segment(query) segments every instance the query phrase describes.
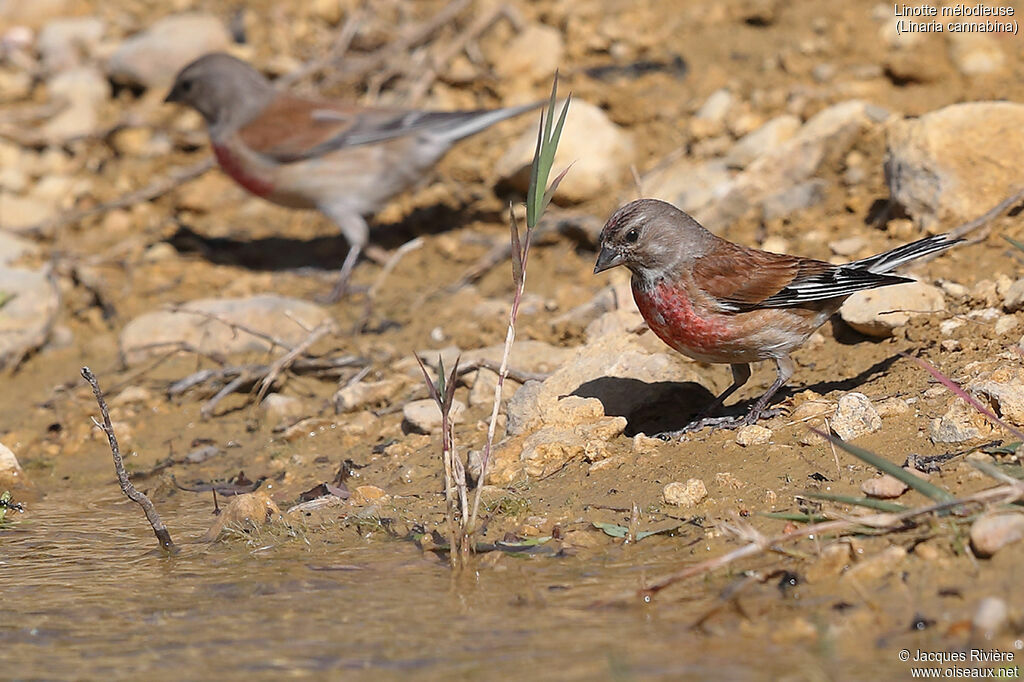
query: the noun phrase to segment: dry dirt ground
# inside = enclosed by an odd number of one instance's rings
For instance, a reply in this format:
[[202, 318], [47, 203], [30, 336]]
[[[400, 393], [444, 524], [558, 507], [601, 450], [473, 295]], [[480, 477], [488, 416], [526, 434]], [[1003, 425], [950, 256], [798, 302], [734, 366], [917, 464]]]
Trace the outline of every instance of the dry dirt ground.
[[[210, 443], [221, 452], [199, 464], [176, 464], [140, 480], [175, 531], [175, 512], [192, 493], [176, 487], [230, 478], [243, 469], [283, 510], [350, 460], [356, 467], [347, 487], [377, 486], [387, 497], [323, 509], [307, 520], [309, 534], [337, 534], [337, 544], [382, 542], [417, 531], [444, 530], [440, 435], [418, 435], [403, 425], [403, 404], [427, 396], [411, 356], [453, 347], [466, 351], [503, 342], [512, 284], [507, 261], [456, 294], [445, 289], [508, 235], [503, 208], [522, 195], [494, 181], [493, 165], [533, 119], [504, 124], [454, 149], [424, 186], [395, 200], [376, 221], [374, 242], [389, 251], [420, 235], [424, 245], [406, 254], [384, 285], [363, 333], [349, 333], [364, 313], [364, 297], [358, 293], [328, 308], [340, 331], [314, 347], [318, 353], [363, 357], [366, 382], [411, 377], [398, 393], [350, 413], [336, 414], [330, 398], [359, 368], [330, 379], [286, 375], [274, 390], [303, 401], [305, 423], [282, 431], [253, 404], [253, 392], [230, 395], [205, 418], [199, 410], [212, 393], [194, 390], [168, 398], [168, 384], [215, 363], [188, 353], [128, 367], [119, 355], [118, 337], [126, 322], [146, 312], [199, 298], [273, 293], [311, 301], [326, 289], [346, 247], [323, 216], [277, 208], [247, 197], [215, 170], [149, 202], [81, 220], [45, 237], [29, 265], [53, 264], [61, 294], [57, 340], [27, 357], [5, 377], [0, 404], [0, 439], [20, 460], [26, 482], [14, 491], [29, 520], [37, 503], [59, 493], [88, 498], [115, 485], [106, 441], [89, 420], [97, 411], [78, 369], [88, 364], [106, 387], [131, 470], [140, 473]], [[893, 48], [881, 32], [893, 8], [868, 2], [551, 2], [513, 3], [525, 21], [558, 27], [564, 42], [560, 87], [599, 107], [632, 138], [639, 178], [669, 158], [698, 158], [701, 138], [688, 121], [713, 92], [727, 87], [759, 122], [788, 111], [805, 120], [831, 104], [856, 97], [909, 117], [974, 99], [1024, 101], [1022, 39], [999, 37], [1007, 65], [994, 76], [966, 76], [956, 69], [943, 36], [928, 36], [910, 50]], [[578, 606], [636, 588], [665, 571], [737, 549], [743, 542], [723, 528], [738, 517], [769, 534], [783, 533], [787, 522], [757, 516], [759, 512], [816, 513], [820, 506], [796, 497], [808, 491], [855, 495], [874, 471], [783, 416], [772, 419], [770, 443], [742, 447], [728, 431], [703, 431], [680, 442], [635, 442], [626, 434], [605, 443], [609, 466], [577, 458], [544, 477], [521, 476], [486, 494], [486, 541], [554, 535], [564, 552], [600, 564], [623, 542], [593, 527], [593, 521], [629, 525], [635, 504], [641, 529], [681, 528], [677, 535], [647, 537], [644, 561], [663, 570], [587, 586]], [[970, 640], [975, 607], [984, 596], [1007, 601], [1012, 623], [986, 645], [1013, 650], [1021, 545], [1009, 547], [987, 561], [970, 557], [963, 529], [938, 519], [901, 533], [851, 536], [842, 554], [819, 554], [828, 536], [752, 559], [657, 594], [701, 620], [699, 637], [747, 641], [835, 649], [853, 659], [887, 656], [925, 636], [939, 650], [964, 646]], [[833, 320], [795, 357], [797, 370], [783, 407], [855, 390], [878, 402], [893, 397], [918, 399], [910, 411], [885, 415], [882, 428], [855, 441], [900, 465], [910, 455], [937, 455], [968, 447], [930, 442], [928, 422], [946, 411], [950, 396], [900, 353], [921, 354], [954, 378], [974, 361], [1012, 362], [1020, 331], [997, 334], [990, 323], [972, 321], [956, 333], [957, 349], [943, 349], [939, 323], [984, 306], [969, 297], [949, 298], [943, 314], [916, 316], [887, 339], [870, 339]], [[728, 225], [722, 235], [750, 246], [783, 237], [793, 252], [829, 260], [835, 240], [860, 236], [864, 255], [917, 237], [911, 222], [875, 219], [889, 196], [883, 170], [885, 133], [879, 128], [854, 142], [867, 172], [853, 185], [842, 180], [850, 151], [826, 160], [816, 175], [826, 181], [823, 201], [793, 214], [766, 220], [750, 212]], [[61, 153], [70, 174], [91, 177], [93, 190], [74, 209], [108, 201], [208, 155], [205, 139], [179, 109], [159, 104], [162, 93], [119, 87], [100, 111], [105, 126], [135, 111], [148, 135], [175, 130], [167, 153], [139, 154], [117, 134], [76, 143]], [[530, 256], [527, 291], [533, 302], [520, 317], [517, 337], [569, 348], [585, 343], [583, 326], [552, 322], [608, 286], [609, 277], [591, 275], [596, 252], [588, 238], [553, 232], [537, 241]], [[256, 0], [245, 7], [246, 48], [253, 62], [285, 72], [327, 50], [345, 16], [319, 10], [331, 3], [272, 3]], [[1024, 239], [1020, 218], [1004, 214], [992, 222], [980, 241], [949, 252], [913, 271], [920, 280], [974, 285], [1021, 274], [1021, 255], [1001, 237]], [[498, 105], [512, 97], [545, 97], [550, 81], [543, 77], [513, 92], [483, 67], [462, 58], [457, 74], [444, 74], [420, 104], [442, 107]], [[400, 33], [395, 26], [425, 20], [443, 3], [387, 3], [350, 49], [368, 54]], [[72, 13], [105, 17], [115, 34], [128, 33], [171, 9], [158, 2], [71, 3]], [[550, 216], [590, 216], [599, 223], [638, 192], [626, 163], [617, 183], [581, 203], [553, 205]], [[993, 484], [960, 459], [932, 475], [931, 481], [963, 496]], [[454, 431], [461, 453], [482, 447], [491, 406], [477, 401]], [[690, 384], [678, 390], [688, 400], [705, 399], [728, 384], [728, 369], [680, 360], [708, 392]], [[703, 480], [709, 496], [693, 508], [673, 507], [662, 498], [666, 483]], [[333, 86], [320, 76], [299, 87], [369, 100], [366, 80]], [[597, 79], [591, 68], [649, 61], [669, 64], [680, 56], [686, 69], [625, 70]], [[749, 569], [771, 578], [734, 599], [718, 597]], [[39, 88], [0, 104], [0, 118], [46, 102]], [[174, 9], [200, 9], [231, 20], [234, 4], [174, 2]], [[773, 379], [773, 368], [759, 366], [740, 400], [748, 400]], [[478, 40], [485, 51], [508, 43], [512, 29], [502, 24]], [[371, 285], [381, 266], [363, 261], [354, 282]], [[430, 45], [455, 37], [463, 22], [439, 28]], [[477, 565], [478, 571], [532, 559], [507, 557]], [[697, 409], [665, 402], [650, 409], [661, 414]], [[272, 353], [230, 358], [230, 363], [273, 361]], [[928, 500], [910, 491], [899, 502], [920, 506]], [[455, 398], [469, 403], [470, 386], [459, 386]], [[401, 99], [386, 81], [381, 98]], [[8, 139], [40, 154], [43, 146]], [[374, 531], [365, 519], [388, 519]]]

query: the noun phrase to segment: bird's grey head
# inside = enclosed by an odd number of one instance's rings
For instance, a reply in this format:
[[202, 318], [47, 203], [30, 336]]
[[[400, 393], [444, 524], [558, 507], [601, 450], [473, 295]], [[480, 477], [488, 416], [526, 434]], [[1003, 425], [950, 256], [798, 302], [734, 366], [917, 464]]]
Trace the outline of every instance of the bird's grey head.
[[184, 67], [179, 73], [165, 101], [183, 103], [196, 109], [205, 119], [211, 130], [240, 127], [260, 113], [269, 103], [275, 93], [273, 86], [262, 74], [243, 61], [224, 53], [211, 53], [200, 57]]
[[704, 255], [716, 238], [686, 213], [663, 201], [652, 199], [640, 199], [621, 207], [609, 218], [600, 235], [600, 252], [594, 270], [595, 274], [623, 264], [637, 275], [645, 279], [652, 279], [667, 272], [681, 263]]

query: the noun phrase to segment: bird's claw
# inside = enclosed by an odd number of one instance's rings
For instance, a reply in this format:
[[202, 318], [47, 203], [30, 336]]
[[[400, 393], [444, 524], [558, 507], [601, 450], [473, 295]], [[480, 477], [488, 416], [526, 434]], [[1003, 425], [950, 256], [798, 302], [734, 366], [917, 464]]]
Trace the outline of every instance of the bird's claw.
[[657, 434], [653, 436], [665, 441], [682, 440], [688, 434], [698, 432], [710, 426], [713, 433], [717, 429], [733, 430], [756, 424], [761, 418], [771, 418], [784, 413], [784, 408], [772, 408], [750, 413], [740, 416], [728, 416], [706, 417], [696, 419], [681, 429]]

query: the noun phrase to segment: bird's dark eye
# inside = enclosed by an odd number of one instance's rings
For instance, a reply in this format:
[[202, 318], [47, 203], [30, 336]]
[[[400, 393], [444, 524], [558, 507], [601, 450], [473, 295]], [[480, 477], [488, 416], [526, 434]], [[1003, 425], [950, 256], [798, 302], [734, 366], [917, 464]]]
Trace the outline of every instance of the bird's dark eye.
[[186, 80], [181, 82], [180, 86], [182, 91], [187, 93], [192, 89], [193, 81]]
[[625, 241], [628, 243], [634, 243], [638, 240], [639, 236], [639, 232], [635, 229], [631, 229], [625, 236]]

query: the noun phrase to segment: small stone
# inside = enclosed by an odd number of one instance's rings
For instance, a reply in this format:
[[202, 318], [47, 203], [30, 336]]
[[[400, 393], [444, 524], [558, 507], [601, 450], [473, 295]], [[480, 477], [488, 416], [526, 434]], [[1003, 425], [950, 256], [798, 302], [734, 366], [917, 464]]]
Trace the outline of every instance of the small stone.
[[882, 499], [890, 499], [899, 497], [909, 489], [907, 485], [898, 479], [886, 473], [885, 475], [867, 480], [861, 486], [861, 491], [870, 497]]
[[856, 392], [850, 392], [839, 399], [835, 413], [829, 422], [832, 430], [835, 434], [845, 441], [850, 441], [862, 435], [878, 431], [882, 425], [882, 420], [869, 399], [864, 394]]
[[663, 497], [666, 503], [682, 507], [691, 507], [695, 506], [707, 497], [707, 490], [703, 481], [695, 478], [691, 478], [685, 484], [680, 482], [672, 482], [666, 485], [663, 490]]
[[726, 118], [734, 104], [735, 99], [728, 89], [723, 88], [712, 93], [694, 115], [694, 118], [706, 121], [716, 122], [724, 124]]
[[839, 575], [853, 562], [849, 542], [838, 541], [826, 545], [821, 549], [820, 556], [808, 569], [808, 579], [813, 582]]
[[260, 528], [271, 520], [282, 520], [281, 511], [267, 493], [261, 490], [250, 493], [242, 494], [232, 497], [230, 502], [222, 509], [220, 515], [205, 535], [204, 540], [211, 542], [217, 540], [225, 529], [232, 528], [248, 531]]
[[275, 393], [266, 396], [260, 405], [260, 411], [268, 425], [272, 428], [282, 424], [289, 425], [309, 415], [310, 410], [303, 400], [299, 398]]
[[727, 489], [736, 490], [743, 488], [745, 484], [729, 472], [719, 472], [715, 474], [715, 482], [719, 487]]
[[561, 30], [541, 24], [531, 24], [515, 32], [513, 39], [491, 58], [496, 73], [506, 84], [511, 81], [521, 81], [523, 89], [540, 82], [546, 82], [552, 77], [562, 61], [564, 50], [564, 43]]
[[1001, 598], [989, 596], [982, 599], [977, 606], [972, 621], [972, 630], [975, 635], [986, 640], [991, 640], [1002, 633], [1007, 627], [1009, 623], [1009, 611], [1006, 602]]
[[820, 179], [812, 179], [795, 185], [768, 196], [762, 200], [763, 219], [770, 220], [789, 215], [821, 203], [824, 199], [827, 183]]
[[830, 242], [828, 246], [835, 255], [851, 258], [860, 252], [864, 248], [865, 242], [863, 238], [858, 236], [853, 236]]
[[162, 241], [153, 244], [146, 249], [142, 256], [143, 262], [153, 263], [170, 261], [178, 257], [178, 251], [172, 244]]
[[763, 445], [769, 443], [774, 432], [769, 428], [759, 425], [753, 424], [741, 428], [736, 432], [735, 442], [739, 445], [745, 447], [753, 445]]
[[637, 454], [644, 455], [656, 454], [660, 448], [666, 444], [663, 440], [640, 433], [634, 436], [632, 440], [632, 451]]
[[1008, 312], [1016, 312], [1024, 309], [1024, 277], [1012, 283], [1006, 292], [1003, 298], [1003, 308]]
[[790, 248], [790, 241], [778, 235], [770, 235], [765, 238], [761, 244], [762, 250], [768, 251], [773, 253], [784, 254], [789, 252]]
[[3, 444], [0, 444], [0, 492], [15, 487], [24, 482], [23, 472], [17, 459], [13, 452]]
[[994, 330], [997, 335], [1003, 335], [1015, 329], [1018, 325], [1017, 319], [1011, 315], [1004, 315], [997, 319], [994, 325]]
[[391, 401], [407, 384], [404, 378], [396, 379], [392, 378], [379, 381], [363, 381], [340, 388], [333, 396], [333, 402], [336, 410], [340, 413], [350, 412], [368, 407], [373, 407], [385, 404]]
[[905, 399], [893, 396], [874, 403], [875, 409], [879, 417], [884, 418], [890, 416], [895, 416], [909, 414], [914, 410]]
[[1014, 543], [1024, 538], [1024, 514], [1016, 513], [995, 513], [980, 517], [972, 525], [970, 531], [970, 538], [972, 547], [976, 555], [983, 558], [990, 557], [1007, 545]]
[[942, 280], [940, 283], [940, 287], [946, 295], [956, 298], [965, 298], [969, 296], [970, 290], [963, 284], [947, 280]]
[[862, 584], [876, 580], [881, 577], [896, 570], [906, 557], [907, 552], [902, 546], [890, 546], [885, 550], [858, 563], [852, 567], [841, 576], [840, 581], [856, 581]]
[[153, 399], [153, 393], [144, 386], [128, 386], [115, 396], [109, 399], [109, 403], [113, 406], [130, 405], [134, 404], [143, 405], [150, 403]]
[[361, 506], [383, 501], [387, 496], [384, 490], [374, 485], [363, 485], [355, 488], [350, 497], [350, 503], [354, 505]]
[[[406, 403], [402, 410], [405, 423], [410, 431], [417, 433], [428, 434], [440, 431], [442, 424], [442, 416], [441, 411], [434, 399], [422, 399]], [[454, 399], [449, 414], [449, 418], [453, 424], [461, 423], [464, 419], [464, 413], [466, 409], [466, 405], [460, 401]]]
[[[629, 133], [611, 121], [602, 109], [581, 99], [575, 99], [571, 103], [554, 162], [556, 171], [572, 163], [572, 171], [565, 176], [554, 196], [554, 202], [574, 204], [605, 195], [608, 187], [617, 185], [627, 176], [634, 157], [634, 146]], [[537, 134], [534, 126], [530, 126], [497, 162], [494, 169], [497, 177], [521, 192], [527, 190]]]
[[947, 320], [943, 320], [939, 325], [940, 331], [944, 336], [949, 336], [957, 329], [966, 324], [964, 320], [957, 318], [952, 318]]
[[1005, 70], [1006, 56], [996, 39], [992, 36], [981, 33], [949, 33], [950, 47], [950, 57], [955, 66], [963, 75], [971, 77], [998, 73]]
[[906, 324], [913, 314], [943, 311], [946, 307], [942, 291], [936, 287], [920, 282], [912, 282], [904, 284], [857, 292], [852, 295], [844, 302], [839, 311], [843, 321], [855, 330], [865, 335], [880, 338], [891, 336], [895, 329]]
[[[975, 440], [987, 436], [992, 433], [991, 427], [982, 416], [960, 398], [953, 398], [945, 414], [940, 417], [932, 419], [929, 425], [929, 436], [933, 443], [958, 443]], [[946, 392], [941, 387], [939, 391]]]

